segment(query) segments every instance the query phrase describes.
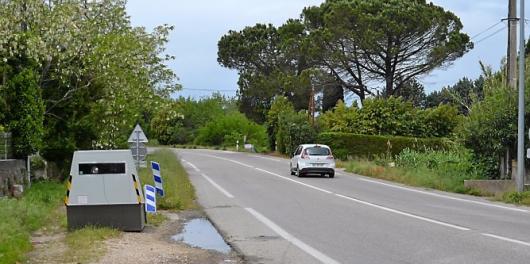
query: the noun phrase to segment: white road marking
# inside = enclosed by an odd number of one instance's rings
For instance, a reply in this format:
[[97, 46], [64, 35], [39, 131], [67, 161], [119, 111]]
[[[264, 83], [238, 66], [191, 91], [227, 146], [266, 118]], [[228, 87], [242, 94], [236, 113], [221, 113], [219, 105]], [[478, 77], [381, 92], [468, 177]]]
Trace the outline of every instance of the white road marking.
[[363, 181], [377, 184], [382, 185], [393, 188], [409, 191], [437, 197], [453, 200], [470, 203], [477, 204], [485, 206], [498, 208], [508, 210], [520, 212], [529, 213], [529, 211], [527, 210], [510, 207], [495, 204], [491, 203], [477, 201], [460, 198], [435, 193], [431, 192], [423, 191], [405, 187], [400, 186], [386, 183], [378, 181], [368, 179], [360, 177], [359, 180]]
[[[428, 218], [412, 214], [382, 206], [343, 195], [334, 193], [330, 191], [308, 184], [298, 181], [292, 179], [266, 170], [248, 165], [243, 163], [228, 159], [211, 155], [206, 155], [208, 156], [232, 162], [246, 167], [253, 168], [257, 170], [280, 178], [286, 180], [305, 186], [312, 189], [320, 191], [325, 193], [330, 194], [359, 203], [376, 208], [386, 211], [420, 220], [435, 224], [441, 225], [463, 231], [469, 231], [470, 229], [468, 228]], [[400, 187], [409, 190], [411, 190], [406, 188]], [[463, 199], [461, 200], [468, 201]], [[389, 186], [395, 187], [391, 185]]]
[[234, 160], [229, 159], [216, 156], [212, 155], [204, 154], [199, 154], [199, 155], [211, 157], [227, 161], [235, 163], [245, 167], [251, 168], [255, 168], [255, 167], [248, 165], [244, 163], [239, 162]]
[[284, 176], [259, 168], [254, 168], [257, 170], [283, 179], [286, 180], [302, 185], [328, 194], [333, 194], [332, 192], [315, 186], [298, 181], [294, 180]]
[[264, 159], [270, 160], [278, 162], [286, 162], [289, 160], [281, 160], [273, 158], [261, 156], [259, 155], [251, 155], [254, 157]]
[[518, 244], [530, 247], [530, 243], [514, 239], [509, 238], [496, 235], [492, 234], [484, 233], [481, 234], [488, 237], [490, 237], [495, 238], [501, 240]]
[[184, 162], [194, 169], [195, 171], [200, 172], [200, 170], [193, 164], [185, 160], [181, 160]]
[[317, 259], [323, 263], [328, 264], [339, 264], [339, 262], [333, 259], [321, 252], [298, 239], [264, 216], [258, 212], [251, 208], [244, 208], [257, 219], [275, 232], [282, 237], [305, 252]]
[[464, 231], [468, 231], [471, 229], [460, 226], [428, 218], [412, 214], [397, 210], [382, 206], [368, 202], [360, 200], [354, 198], [339, 194], [335, 194], [336, 196], [356, 202], [365, 205], [377, 208], [386, 211], [405, 216], [432, 223]]
[[222, 193], [229, 198], [233, 198], [235, 197], [219, 185], [209, 177], [206, 174], [202, 173], [201, 174], [202, 176], [215, 187]]

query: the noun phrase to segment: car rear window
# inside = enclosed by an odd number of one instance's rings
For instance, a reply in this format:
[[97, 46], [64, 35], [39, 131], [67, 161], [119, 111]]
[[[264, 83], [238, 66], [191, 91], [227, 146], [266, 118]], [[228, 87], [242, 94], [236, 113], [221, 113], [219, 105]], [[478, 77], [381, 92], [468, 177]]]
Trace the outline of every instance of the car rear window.
[[308, 155], [313, 156], [325, 156], [330, 155], [330, 151], [328, 148], [322, 147], [310, 147], [306, 149]]

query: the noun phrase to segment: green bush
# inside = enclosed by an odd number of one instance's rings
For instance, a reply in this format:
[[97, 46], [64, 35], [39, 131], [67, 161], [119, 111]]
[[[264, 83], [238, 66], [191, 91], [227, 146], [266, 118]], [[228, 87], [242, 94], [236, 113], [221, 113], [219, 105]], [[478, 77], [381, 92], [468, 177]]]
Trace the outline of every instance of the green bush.
[[478, 196], [480, 192], [464, 187], [464, 180], [483, 178], [482, 170], [472, 162], [472, 155], [469, 150], [462, 148], [452, 148], [447, 150], [431, 151], [433, 150], [419, 151], [406, 149], [394, 158], [396, 166], [392, 167], [388, 165], [391, 160], [366, 161], [361, 159], [349, 161], [346, 166], [346, 170], [352, 172], [367, 176], [398, 182], [414, 186], [418, 186], [459, 193], [464, 193]]
[[417, 150], [442, 150], [447, 148], [452, 144], [449, 140], [442, 138], [417, 138], [393, 136], [385, 136], [363, 135], [347, 133], [342, 133], [326, 132], [319, 134], [317, 142], [319, 143], [329, 145], [332, 149], [335, 156], [340, 159], [346, 159], [349, 157], [359, 157], [371, 159], [377, 156], [381, 156], [389, 154], [393, 156], [397, 155], [406, 148]]
[[474, 179], [483, 178], [484, 176], [483, 170], [473, 162], [473, 156], [471, 151], [461, 147], [444, 150], [434, 151], [420, 151], [409, 149], [404, 149], [395, 159], [397, 166], [410, 170], [426, 169], [432, 171], [438, 177], [440, 182], [448, 187], [448, 189], [455, 190], [456, 187], [462, 185], [464, 179]]
[[21, 158], [25, 157], [38, 151], [42, 146], [42, 140], [44, 133], [44, 126], [43, 128], [45, 106], [42, 97], [42, 92], [39, 86], [38, 74], [34, 71], [30, 69], [25, 69], [9, 80], [6, 86], [6, 99], [8, 107], [6, 114], [8, 128], [12, 133], [12, 142], [15, 156]]
[[214, 146], [235, 146], [238, 139], [240, 144], [243, 144], [244, 136], [247, 138], [247, 143], [253, 144], [259, 152], [267, 147], [267, 135], [264, 127], [253, 122], [248, 119], [241, 113], [232, 113], [220, 117], [212, 121], [208, 122], [205, 126], [200, 128], [194, 143], [199, 145]]
[[361, 109], [355, 104], [349, 107], [340, 101], [332, 111], [324, 112], [319, 118], [319, 124], [324, 131], [329, 132], [340, 132], [371, 135], [386, 135], [420, 137], [444, 137], [451, 136], [455, 129], [462, 119], [456, 107], [447, 105], [441, 105], [434, 108], [422, 109], [416, 108], [409, 102], [405, 101], [401, 98], [389, 97], [391, 98], [378, 98], [366, 99]]

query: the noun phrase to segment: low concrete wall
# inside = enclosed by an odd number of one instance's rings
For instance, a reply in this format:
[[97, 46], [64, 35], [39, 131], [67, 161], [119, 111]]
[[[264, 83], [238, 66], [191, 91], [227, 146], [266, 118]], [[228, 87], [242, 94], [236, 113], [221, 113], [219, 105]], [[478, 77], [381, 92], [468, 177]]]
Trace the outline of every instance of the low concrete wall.
[[516, 187], [515, 181], [511, 180], [464, 180], [464, 187], [476, 189], [480, 191], [484, 194], [490, 194], [492, 195], [501, 194], [505, 192], [514, 191]]
[[13, 185], [23, 185], [27, 176], [26, 166], [26, 162], [23, 160], [0, 160], [0, 197], [9, 195], [9, 196], [13, 194]]

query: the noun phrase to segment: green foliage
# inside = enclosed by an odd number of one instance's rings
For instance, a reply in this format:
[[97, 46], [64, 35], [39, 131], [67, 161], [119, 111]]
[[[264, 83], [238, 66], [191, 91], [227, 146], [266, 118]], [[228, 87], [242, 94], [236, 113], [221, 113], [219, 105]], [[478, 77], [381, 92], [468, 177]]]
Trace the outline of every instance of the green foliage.
[[[486, 77], [484, 85], [484, 100], [473, 104], [468, 115], [465, 119], [458, 131], [459, 136], [462, 140], [464, 145], [473, 150], [477, 161], [482, 163], [486, 170], [487, 175], [493, 178], [498, 177], [498, 157], [506, 152], [506, 149], [513, 149], [515, 145], [517, 132], [517, 95], [515, 90], [508, 87], [502, 73], [493, 74], [486, 72]], [[526, 97], [528, 98], [528, 92]]]
[[451, 144], [447, 139], [441, 138], [417, 138], [394, 136], [362, 135], [357, 134], [326, 132], [318, 135], [318, 143], [329, 145], [332, 149], [335, 156], [340, 159], [348, 159], [349, 157], [353, 157], [373, 159], [374, 157], [383, 156], [389, 154], [392, 156], [398, 155], [402, 151], [407, 148], [418, 150], [427, 150], [431, 149], [438, 150], [449, 148]]
[[30, 240], [31, 233], [37, 230], [51, 220], [51, 215], [55, 208], [62, 203], [65, 193], [64, 184], [48, 182], [46, 183], [33, 183], [31, 190], [30, 188], [21, 200], [5, 198], [0, 199], [0, 210], [2, 213], [2, 221], [0, 221], [0, 260], [0, 264], [7, 264], [16, 263], [23, 260], [25, 253], [31, 250], [32, 246]]
[[447, 178], [455, 177], [463, 179], [475, 179], [482, 178], [483, 174], [481, 168], [474, 163], [472, 152], [469, 150], [461, 147], [459, 148], [451, 148], [446, 150], [432, 151], [420, 151], [408, 149], [404, 149], [395, 159], [397, 166], [409, 169], [425, 168], [436, 172], [440, 177]]
[[289, 102], [287, 98], [282, 96], [277, 96], [273, 102], [270, 109], [267, 113], [266, 123], [267, 127], [268, 136], [269, 136], [270, 149], [276, 150], [276, 146], [277, 142], [282, 142], [278, 147], [280, 152], [285, 152], [285, 146], [283, 143], [283, 134], [279, 134], [280, 125], [281, 117], [286, 113], [294, 113], [294, 108], [291, 102]]
[[441, 105], [435, 108], [429, 108], [420, 112], [420, 115], [423, 119], [424, 133], [423, 135], [427, 137], [444, 137], [451, 136], [462, 120], [462, 117], [459, 115], [458, 110], [455, 106], [445, 105]]
[[174, 144], [178, 144], [187, 143], [187, 132], [184, 128], [182, 124], [182, 119], [185, 117], [178, 111], [178, 105], [172, 102], [170, 102], [165, 106], [160, 109], [154, 116], [151, 121], [151, 136], [158, 140], [159, 143], [165, 145]]
[[[33, 69], [36, 88], [42, 96], [44, 119], [34, 124], [26, 119], [24, 123], [29, 125], [44, 124], [44, 132], [40, 129], [23, 128], [30, 133], [40, 134], [43, 144], [41, 152], [46, 159], [65, 166], [75, 149], [114, 148], [126, 146], [127, 135], [135, 124], [139, 123], [148, 131], [151, 117], [169, 96], [180, 87], [176, 82], [176, 77], [166, 63], [174, 57], [165, 54], [165, 45], [172, 27], [164, 25], [149, 31], [141, 27], [133, 27], [126, 12], [126, 1], [29, 1], [1, 1], [0, 6], [0, 59], [0, 94], [7, 90], [1, 84], [12, 82], [18, 73]], [[4, 101], [5, 96], [0, 96], [0, 116], [16, 105]], [[26, 148], [23, 152], [33, 151], [38, 144], [28, 141], [34, 147]], [[0, 117], [0, 123], [7, 126], [6, 117]], [[42, 115], [34, 114], [32, 118], [39, 119]], [[30, 139], [32, 135], [23, 135]]]
[[458, 17], [440, 7], [426, 1], [392, 0], [351, 0], [337, 1], [329, 0], [317, 7], [306, 7], [301, 15], [309, 35], [307, 43], [311, 55], [320, 65], [329, 69], [344, 86], [364, 100], [369, 90], [368, 84], [384, 82], [385, 86], [381, 94], [388, 96], [396, 95], [402, 85], [412, 78], [429, 72], [436, 68], [450, 63], [463, 55], [473, 47], [469, 37], [461, 31], [463, 26]]
[[508, 192], [503, 195], [502, 200], [503, 202], [521, 205], [530, 205], [530, 191], [520, 193], [518, 192]]
[[355, 105], [351, 107], [347, 107], [342, 101], [339, 101], [336, 107], [331, 111], [326, 112], [319, 117], [319, 123], [321, 127], [330, 132], [360, 133], [362, 131], [360, 119], [360, 111]]
[[151, 121], [150, 128], [151, 133], [148, 136], [159, 141], [159, 143], [166, 145], [175, 144], [187, 144], [192, 143], [198, 133], [198, 129], [204, 126], [208, 123], [227, 114], [237, 112], [237, 106], [235, 100], [231, 98], [227, 98], [219, 94], [214, 94], [210, 97], [204, 98], [197, 100], [181, 97], [175, 100], [164, 102], [157, 112], [153, 114]]
[[356, 105], [351, 107], [347, 107], [340, 101], [332, 111], [326, 112], [319, 117], [319, 123], [324, 131], [333, 132], [341, 132], [372, 135], [388, 135], [422, 137], [446, 137], [451, 136], [461, 120], [456, 107], [445, 105], [441, 105], [435, 108], [430, 108], [425, 110], [414, 108], [411, 102], [404, 101], [402, 98], [391, 97], [386, 99], [382, 98], [366, 99], [363, 106], [360, 110]]
[[284, 154], [289, 154], [293, 152], [298, 145], [313, 142], [316, 137], [316, 131], [312, 124], [309, 121], [308, 114], [302, 111], [298, 112], [295, 111], [293, 106], [286, 97], [276, 97], [267, 116], [267, 123], [269, 135], [269, 139], [271, 142], [271, 147], [277, 151]]
[[362, 134], [377, 135], [396, 135], [409, 136], [418, 135], [419, 124], [417, 122], [415, 110], [411, 103], [403, 101], [404, 100], [400, 98], [391, 97], [387, 99], [380, 98], [368, 99], [363, 103], [363, 107], [360, 113], [360, 117], [362, 130], [360, 131]]
[[[431, 188], [446, 191], [471, 194], [475, 195], [479, 192], [464, 187], [464, 180], [483, 178], [483, 172], [480, 166], [473, 162], [473, 155], [470, 150], [460, 147], [435, 150], [426, 149], [420, 150], [404, 149], [396, 156], [382, 162], [377, 162], [362, 160], [354, 160], [349, 162], [346, 167], [348, 171], [383, 179], [399, 182], [410, 185]], [[389, 163], [395, 161], [395, 167], [390, 167]]]
[[277, 136], [278, 142], [278, 152], [286, 154], [292, 154], [299, 144], [314, 143], [317, 133], [315, 129], [309, 121], [308, 113], [302, 112], [287, 112], [281, 115], [279, 119], [279, 127]]
[[466, 115], [468, 114], [472, 105], [484, 99], [484, 84], [485, 78], [482, 76], [474, 81], [465, 77], [458, 81], [455, 85], [446, 87], [439, 91], [435, 91], [428, 95], [425, 100], [425, 107], [436, 107], [442, 104], [447, 104], [452, 105], [458, 108], [459, 113]]
[[38, 78], [35, 72], [30, 69], [25, 69], [9, 80], [6, 86], [5, 92], [8, 109], [6, 118], [9, 129], [12, 133], [12, 139], [15, 156], [21, 158], [25, 157], [38, 151], [42, 145], [44, 110], [44, 106], [40, 89], [38, 85]]
[[226, 146], [236, 146], [236, 140], [239, 140], [240, 144], [243, 144], [244, 135], [247, 139], [247, 142], [254, 145], [258, 150], [262, 150], [267, 147], [267, 135], [264, 127], [253, 122], [248, 119], [241, 113], [232, 113], [220, 117], [205, 124], [204, 127], [199, 128], [197, 136], [195, 139], [195, 144], [203, 145]]
[[425, 89], [423, 85], [415, 78], [403, 83], [398, 91], [396, 91], [396, 96], [401, 97], [406, 101], [411, 102], [414, 107], [419, 108], [423, 108], [426, 103], [426, 99], [427, 95], [425, 93]]

